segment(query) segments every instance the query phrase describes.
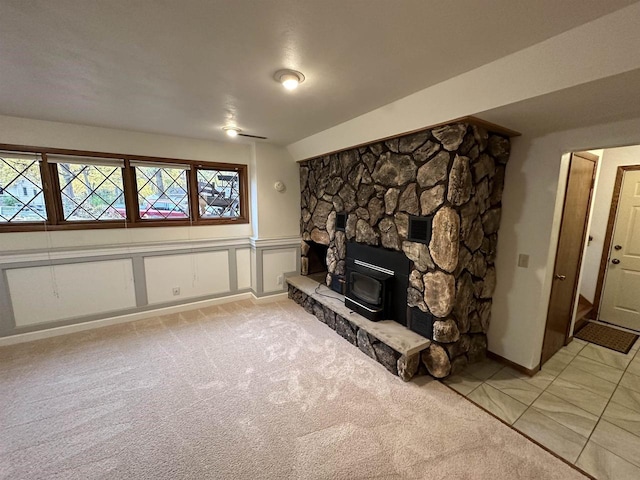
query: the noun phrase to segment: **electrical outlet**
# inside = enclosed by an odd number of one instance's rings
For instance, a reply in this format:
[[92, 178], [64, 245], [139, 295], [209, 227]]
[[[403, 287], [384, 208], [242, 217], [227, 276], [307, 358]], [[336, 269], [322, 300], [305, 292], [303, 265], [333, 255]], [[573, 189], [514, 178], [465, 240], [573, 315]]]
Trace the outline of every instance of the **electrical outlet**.
[[279, 275], [278, 277], [277, 275], [277, 285], [282, 285], [283, 283], [283, 275]]
[[174, 287], [172, 290], [173, 295], [176, 296], [180, 295], [180, 287]]

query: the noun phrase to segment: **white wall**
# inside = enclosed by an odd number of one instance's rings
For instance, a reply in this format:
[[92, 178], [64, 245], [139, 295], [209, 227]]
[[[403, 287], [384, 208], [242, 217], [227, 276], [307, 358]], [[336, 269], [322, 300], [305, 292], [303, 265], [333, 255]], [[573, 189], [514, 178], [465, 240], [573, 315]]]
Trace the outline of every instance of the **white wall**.
[[640, 164], [640, 146], [605, 149], [600, 164], [592, 208], [592, 214], [589, 234], [594, 238], [586, 250], [583, 263], [580, 292], [586, 299], [593, 303], [594, 299], [598, 274], [604, 245], [604, 241], [611, 204], [617, 170], [619, 166]]
[[[144, 259], [148, 300], [150, 305], [165, 303], [186, 299], [209, 296], [222, 293], [230, 293], [229, 272], [229, 259], [228, 250], [212, 252], [181, 254], [177, 255], [153, 256]], [[179, 293], [174, 295], [173, 288], [179, 288]]]
[[193, 160], [248, 164], [250, 157], [250, 144], [234, 142], [220, 142], [174, 136], [154, 134], [105, 128], [4, 116], [0, 116], [0, 143], [6, 143], [55, 148], [84, 150]]
[[640, 16], [639, 2], [527, 48], [431, 87], [425, 89], [287, 146], [294, 159], [299, 160], [410, 131], [480, 112], [640, 68], [640, 31], [637, 27]]
[[17, 328], [59, 320], [132, 308], [136, 306], [132, 265], [129, 259], [72, 264], [11, 269], [6, 272]]
[[[300, 202], [300, 191], [299, 168], [285, 148], [263, 143], [255, 143], [255, 173], [257, 208], [257, 231], [254, 229], [254, 237], [263, 238], [277, 238], [299, 236]], [[286, 189], [282, 192], [276, 191], [274, 187], [277, 180], [284, 183]]]
[[[265, 293], [269, 293], [283, 290], [283, 280], [281, 276], [285, 273], [296, 271], [296, 267], [299, 255], [298, 248], [287, 248], [289, 249], [267, 250], [263, 251], [263, 289]], [[281, 281], [279, 282], [279, 276]]]
[[[260, 295], [284, 291], [284, 282], [278, 283], [278, 278], [283, 278], [284, 274], [296, 271], [299, 255], [300, 229], [299, 225], [300, 213], [300, 191], [299, 168], [285, 148], [263, 143], [255, 143], [252, 167], [253, 174], [251, 181], [256, 200], [255, 211], [252, 221], [254, 236], [252, 240], [254, 248], [251, 253], [251, 262], [253, 277], [253, 290]], [[286, 190], [277, 192], [273, 185], [278, 181], [283, 182]], [[277, 242], [281, 242], [281, 248], [277, 248]]]

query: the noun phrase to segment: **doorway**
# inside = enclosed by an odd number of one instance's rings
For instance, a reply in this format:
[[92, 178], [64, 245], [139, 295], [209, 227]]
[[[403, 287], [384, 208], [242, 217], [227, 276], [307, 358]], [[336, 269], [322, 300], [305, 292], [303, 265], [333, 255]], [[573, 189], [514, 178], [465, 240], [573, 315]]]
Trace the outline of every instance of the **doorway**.
[[579, 277], [581, 267], [598, 158], [595, 154], [585, 152], [571, 153], [562, 213], [558, 245], [554, 267], [552, 285], [541, 357], [541, 366], [569, 341], [574, 310], [577, 298]]
[[[574, 334], [590, 321], [605, 322], [615, 328], [632, 329], [640, 332], [640, 230], [640, 145], [576, 153], [570, 156], [567, 179], [561, 184], [566, 188], [560, 223], [558, 246], [554, 267], [550, 299], [541, 357], [541, 365], [549, 359], [557, 350], [571, 341]], [[596, 158], [595, 175], [589, 178], [589, 164], [582, 161]], [[581, 207], [576, 207], [571, 199], [578, 190], [583, 199]], [[577, 267], [576, 278], [564, 272], [567, 267], [572, 272]], [[623, 197], [632, 199], [624, 207], [620, 207]], [[584, 171], [580, 174], [574, 172], [580, 163]], [[586, 210], [584, 199], [589, 197]], [[572, 251], [567, 255], [566, 248]]]
[[605, 240], [598, 279], [598, 287], [596, 291], [596, 302], [597, 319], [618, 326], [640, 331], [640, 259], [640, 165], [618, 167]]

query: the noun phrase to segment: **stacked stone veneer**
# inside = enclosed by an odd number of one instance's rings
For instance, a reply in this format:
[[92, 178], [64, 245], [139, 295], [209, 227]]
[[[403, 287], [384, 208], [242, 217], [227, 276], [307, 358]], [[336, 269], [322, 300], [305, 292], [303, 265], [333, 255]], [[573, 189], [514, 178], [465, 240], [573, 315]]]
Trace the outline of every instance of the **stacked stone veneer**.
[[[461, 370], [467, 363], [484, 357], [487, 345], [486, 336], [490, 321], [491, 301], [496, 281], [494, 262], [496, 251], [505, 169], [510, 149], [509, 139], [468, 123], [456, 123], [301, 162], [300, 168], [301, 194], [301, 232], [303, 239], [327, 245], [328, 285], [334, 274], [345, 274], [346, 242], [353, 241], [404, 252], [413, 263], [408, 292], [408, 305], [434, 315], [433, 341], [421, 359], [431, 375], [441, 378]], [[409, 215], [433, 216], [433, 233], [429, 245], [407, 241]], [[345, 232], [334, 229], [337, 212], [348, 213]], [[307, 274], [308, 246], [303, 240], [301, 266], [303, 275]]]

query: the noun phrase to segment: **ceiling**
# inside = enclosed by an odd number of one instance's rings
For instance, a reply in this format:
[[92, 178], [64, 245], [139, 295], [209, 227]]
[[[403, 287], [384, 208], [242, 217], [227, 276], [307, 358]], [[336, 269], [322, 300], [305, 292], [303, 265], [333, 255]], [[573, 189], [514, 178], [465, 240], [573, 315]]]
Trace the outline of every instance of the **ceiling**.
[[[637, 118], [640, 112], [640, 69], [632, 71], [576, 86], [475, 114], [475, 116], [499, 125], [507, 125], [513, 130], [526, 133], [529, 138], [533, 138], [558, 131], [632, 119]], [[594, 144], [590, 148], [610, 147], [612, 145], [602, 145]]]
[[[246, 133], [267, 136], [272, 143], [289, 144], [398, 99], [536, 43], [635, 2], [631, 0], [281, 0], [113, 0], [97, 2], [82, 0], [2, 0], [0, 7], [0, 114], [115, 128], [219, 140], [225, 139], [220, 127], [233, 122]], [[272, 79], [275, 70], [289, 67], [305, 73], [306, 81], [295, 92], [287, 92]], [[503, 122], [516, 128], [515, 122]]]

